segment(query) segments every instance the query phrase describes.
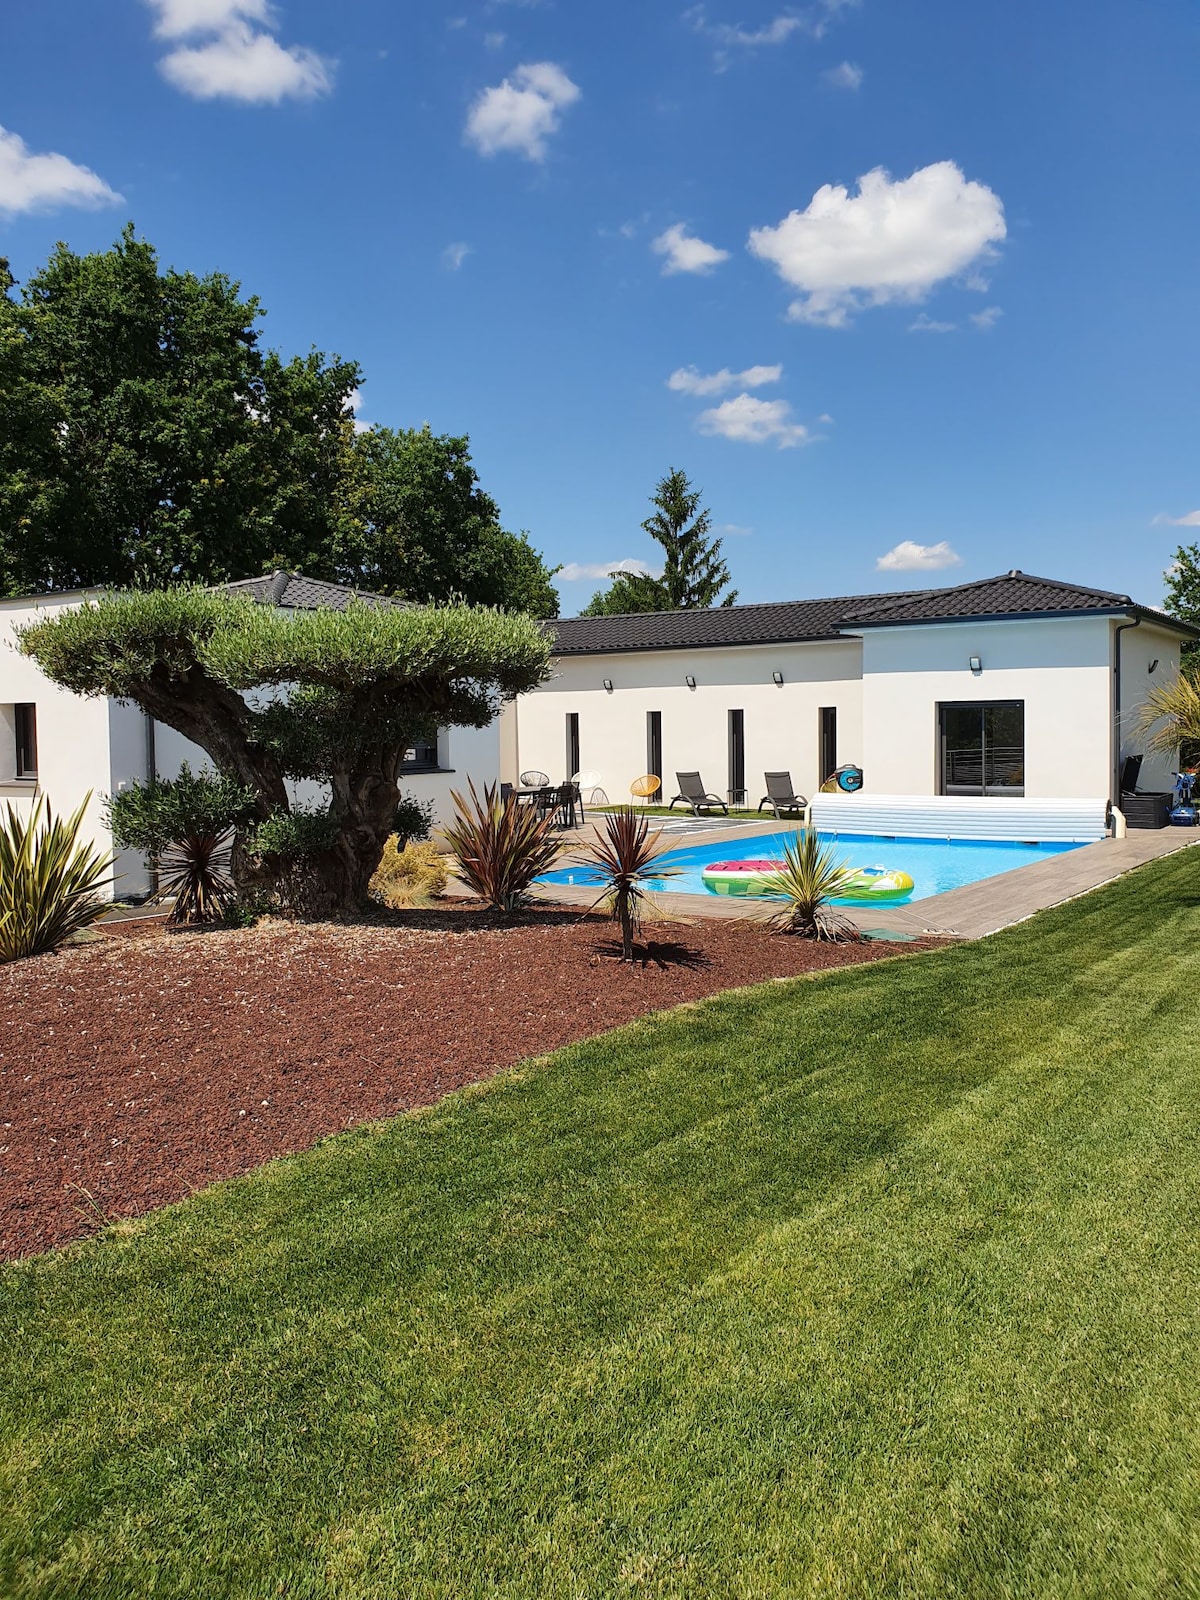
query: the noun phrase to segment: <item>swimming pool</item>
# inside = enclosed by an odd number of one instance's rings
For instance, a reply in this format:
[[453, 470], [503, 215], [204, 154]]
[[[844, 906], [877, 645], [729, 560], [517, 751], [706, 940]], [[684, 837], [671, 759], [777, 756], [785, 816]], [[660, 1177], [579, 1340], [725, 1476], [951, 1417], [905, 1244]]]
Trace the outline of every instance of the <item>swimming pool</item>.
[[[1021, 867], [1053, 858], [1080, 846], [1074, 843], [1032, 843], [955, 839], [901, 838], [886, 836], [821, 833], [820, 841], [832, 847], [837, 858], [852, 867], [880, 867], [905, 871], [915, 883], [908, 901], [920, 900]], [[648, 882], [651, 892], [705, 894], [711, 893], [700, 874], [712, 862], [744, 859], [781, 858], [784, 846], [797, 838], [794, 830], [672, 850], [661, 858], [663, 865], [678, 868], [678, 875]], [[586, 887], [598, 883], [598, 876], [581, 865], [546, 873], [538, 882]]]

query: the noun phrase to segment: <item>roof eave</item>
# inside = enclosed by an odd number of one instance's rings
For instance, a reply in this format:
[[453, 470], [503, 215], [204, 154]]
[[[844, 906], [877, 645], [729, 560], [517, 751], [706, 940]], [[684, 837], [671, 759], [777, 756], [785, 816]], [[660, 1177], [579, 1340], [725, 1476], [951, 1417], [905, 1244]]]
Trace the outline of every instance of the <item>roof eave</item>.
[[1127, 616], [1150, 621], [1156, 625], [1190, 638], [1200, 638], [1200, 628], [1147, 607], [1133, 603], [1108, 607], [1082, 608], [1078, 607], [1049, 610], [980, 613], [936, 617], [869, 619], [841, 624], [839, 631], [846, 635], [856, 635], [868, 629], [899, 628], [994, 622], [1084, 619]]

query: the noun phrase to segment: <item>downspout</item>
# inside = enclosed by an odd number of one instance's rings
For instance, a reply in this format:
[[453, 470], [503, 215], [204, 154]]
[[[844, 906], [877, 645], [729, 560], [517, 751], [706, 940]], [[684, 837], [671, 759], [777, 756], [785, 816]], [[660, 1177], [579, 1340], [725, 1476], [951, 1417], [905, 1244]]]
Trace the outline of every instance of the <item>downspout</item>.
[[[148, 712], [144, 714], [146, 783], [153, 784], [157, 778], [156, 741], [156, 726], [154, 717]], [[159, 893], [159, 870], [157, 858], [149, 855], [147, 862], [151, 899]]]
[[1122, 643], [1121, 635], [1126, 631], [1139, 627], [1142, 620], [1140, 616], [1133, 620], [1120, 623], [1115, 627], [1112, 753], [1112, 806], [1119, 808], [1121, 797], [1120, 777], [1122, 764], [1121, 751], [1121, 733]]

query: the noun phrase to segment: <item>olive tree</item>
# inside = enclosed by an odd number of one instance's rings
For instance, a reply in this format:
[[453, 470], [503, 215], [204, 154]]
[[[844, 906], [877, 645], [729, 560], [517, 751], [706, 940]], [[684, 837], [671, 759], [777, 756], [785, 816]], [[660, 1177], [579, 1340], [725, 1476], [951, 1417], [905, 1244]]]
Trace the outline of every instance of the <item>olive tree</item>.
[[[242, 596], [181, 588], [107, 596], [26, 626], [20, 645], [53, 681], [81, 695], [129, 701], [203, 748], [221, 775], [251, 792], [252, 804], [238, 821], [233, 853], [234, 878], [241, 893], [269, 894], [302, 916], [319, 917], [350, 913], [363, 901], [395, 819], [404, 751], [441, 725], [485, 727], [505, 701], [535, 687], [547, 675], [548, 643], [540, 627], [527, 617], [466, 605], [407, 607], [352, 602], [347, 610], [280, 611]], [[288, 780], [316, 779], [327, 787], [328, 802], [318, 811], [300, 809], [289, 798]]]

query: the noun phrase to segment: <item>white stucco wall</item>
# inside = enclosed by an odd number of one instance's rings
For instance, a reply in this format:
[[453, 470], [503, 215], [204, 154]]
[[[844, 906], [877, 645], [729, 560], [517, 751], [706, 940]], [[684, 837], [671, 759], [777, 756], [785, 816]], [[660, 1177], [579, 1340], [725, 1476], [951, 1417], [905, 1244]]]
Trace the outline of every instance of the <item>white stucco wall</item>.
[[[663, 785], [667, 800], [676, 793], [675, 772], [699, 770], [707, 788], [724, 799], [728, 786], [728, 712], [737, 708], [744, 712], [746, 786], [751, 806], [764, 794], [763, 775], [766, 770], [789, 770], [797, 790], [810, 796], [818, 784], [819, 708], [838, 708], [838, 761], [860, 761], [862, 756], [860, 645], [856, 639], [832, 642], [572, 656], [555, 659], [552, 679], [505, 711], [505, 779], [514, 782], [521, 771], [542, 770], [556, 783], [567, 777], [566, 716], [579, 715], [580, 769], [597, 772], [601, 787], [615, 804], [628, 799], [630, 782], [647, 772], [647, 712], [658, 711], [662, 717]], [[784, 675], [782, 688], [772, 681], [775, 670]], [[695, 690], [686, 688], [686, 675], [696, 678]], [[611, 695], [602, 686], [606, 677], [614, 683]]]
[[[1178, 635], [1142, 622], [1137, 628], [1125, 629], [1121, 636], [1121, 709], [1120, 738], [1122, 758], [1134, 754], [1144, 754], [1139, 783], [1141, 791], [1170, 791], [1177, 767], [1177, 756], [1145, 753], [1146, 737], [1140, 726], [1140, 713], [1150, 689], [1170, 682], [1179, 674], [1180, 642]], [[1156, 662], [1155, 671], [1150, 673], [1150, 664]]]
[[[1106, 797], [1110, 794], [1112, 703], [1109, 618], [1090, 617], [961, 623], [863, 630], [865, 787], [876, 792], [923, 795], [938, 793], [938, 703], [1019, 700], [1025, 705], [1025, 796], [1032, 799]], [[976, 676], [967, 665], [971, 656], [979, 656], [983, 670]]]

